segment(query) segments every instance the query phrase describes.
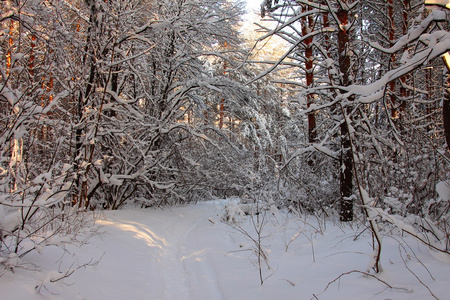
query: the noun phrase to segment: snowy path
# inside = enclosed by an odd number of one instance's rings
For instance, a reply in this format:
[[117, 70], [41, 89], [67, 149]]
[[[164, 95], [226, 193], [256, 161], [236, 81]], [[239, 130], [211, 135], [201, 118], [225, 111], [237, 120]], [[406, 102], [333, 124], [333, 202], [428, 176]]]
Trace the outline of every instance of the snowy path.
[[[107, 214], [107, 219], [98, 223], [115, 228], [115, 232], [110, 232], [110, 235], [122, 235], [126, 240], [115, 253], [108, 254], [102, 259], [119, 260], [125, 265], [133, 263], [136, 257], [148, 256], [139, 260], [143, 263], [138, 268], [147, 270], [136, 274], [130, 273], [126, 281], [135, 282], [141, 282], [138, 286], [145, 287], [148, 279], [152, 278], [151, 289], [145, 292], [147, 296], [143, 292], [142, 288], [135, 292], [138, 298], [148, 297], [148, 299], [223, 299], [218, 285], [216, 272], [208, 260], [207, 249], [199, 242], [198, 231], [200, 227], [210, 226], [209, 221], [205, 217], [209, 208], [193, 210], [181, 207], [167, 208], [163, 211], [158, 210], [137, 212], [129, 211], [111, 212]], [[142, 243], [137, 248], [133, 239], [139, 239]], [[109, 237], [102, 237], [106, 242]], [[133, 248], [129, 249], [130, 244], [134, 244]], [[156, 292], [154, 286], [160, 287]], [[120, 255], [127, 252], [127, 256]], [[130, 262], [126, 261], [129, 256]], [[146, 266], [147, 261], [151, 264]], [[155, 281], [160, 283], [155, 285]]]
[[[100, 226], [100, 234], [93, 237], [83, 246], [66, 245], [64, 251], [57, 247], [46, 247], [41, 255], [33, 251], [27, 258], [38, 266], [44, 266], [40, 272], [22, 271], [20, 275], [8, 274], [0, 277], [0, 299], [17, 300], [39, 299], [66, 300], [70, 299], [109, 300], [207, 300], [220, 300], [224, 299], [218, 283], [217, 272], [210, 258], [211, 253], [218, 253], [217, 249], [228, 249], [224, 246], [224, 241], [213, 229], [214, 225], [208, 220], [210, 216], [217, 218], [215, 205], [211, 203], [204, 203], [200, 205], [187, 207], [170, 207], [163, 209], [154, 209], [107, 211], [96, 221]], [[66, 279], [51, 284], [46, 281], [47, 274], [66, 271], [100, 259], [97, 265], [79, 269]], [[227, 226], [219, 222], [218, 226], [223, 229]], [[226, 250], [221, 250], [219, 256], [224, 256]], [[37, 291], [35, 286], [41, 286]]]
[[[17, 268], [15, 274], [7, 273], [0, 277], [0, 299], [17, 300], [246, 300], [307, 300], [311, 299], [332, 300], [394, 299], [398, 300], [421, 299], [433, 299], [430, 290], [443, 300], [449, 293], [450, 257], [438, 255], [412, 238], [384, 236], [382, 262], [384, 272], [379, 277], [398, 289], [389, 289], [379, 281], [355, 273], [347, 274], [324, 290], [328, 284], [342, 274], [354, 270], [365, 271], [370, 261], [371, 245], [371, 236], [363, 227], [352, 229], [331, 223], [319, 224], [315, 218], [301, 220], [291, 214], [280, 214], [267, 220], [263, 230], [263, 246], [268, 256], [271, 269], [263, 265], [264, 285], [260, 285], [253, 242], [245, 236], [220, 221], [224, 203], [219, 201], [186, 206], [157, 209], [108, 211], [97, 221], [103, 233], [88, 240], [88, 244], [79, 247], [69, 244], [62, 249], [54, 246], [45, 247], [41, 254], [32, 251], [22, 262], [29, 270]], [[50, 274], [60, 274], [80, 266], [78, 270], [66, 279], [52, 283], [48, 279]], [[244, 217], [239, 223], [245, 231], [254, 236], [253, 222]], [[100, 264], [84, 267], [86, 263], [98, 260]], [[39, 265], [40, 272], [29, 271]], [[419, 282], [416, 274], [429, 289]], [[323, 232], [317, 229], [327, 227]]]

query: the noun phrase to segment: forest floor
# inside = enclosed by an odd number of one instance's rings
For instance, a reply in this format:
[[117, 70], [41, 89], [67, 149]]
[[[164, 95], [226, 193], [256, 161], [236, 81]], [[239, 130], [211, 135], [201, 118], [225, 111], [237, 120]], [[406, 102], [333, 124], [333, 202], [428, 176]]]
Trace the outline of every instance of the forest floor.
[[[65, 244], [64, 248], [51, 246], [25, 256], [22, 261], [23, 268], [16, 268], [14, 273], [8, 272], [0, 276], [0, 298], [12, 300], [39, 299], [130, 299], [165, 299], [169, 300], [186, 299], [198, 300], [231, 299], [395, 299], [449, 299], [450, 257], [429, 249], [412, 238], [390, 232], [383, 236], [382, 266], [384, 271], [375, 277], [370, 270], [372, 251], [372, 240], [369, 230], [355, 224], [343, 225], [310, 217], [300, 217], [283, 211], [269, 211], [256, 217], [240, 216], [233, 227], [221, 220], [227, 201], [217, 201], [160, 209], [128, 209], [101, 213], [97, 218], [98, 231], [83, 245]], [[261, 260], [261, 271], [264, 284], [260, 284], [257, 250], [259, 245], [253, 241], [258, 239], [256, 221], [264, 218], [260, 236], [267, 262]], [[70, 276], [57, 280], [72, 270], [76, 270]], [[363, 275], [366, 271], [373, 275]]]

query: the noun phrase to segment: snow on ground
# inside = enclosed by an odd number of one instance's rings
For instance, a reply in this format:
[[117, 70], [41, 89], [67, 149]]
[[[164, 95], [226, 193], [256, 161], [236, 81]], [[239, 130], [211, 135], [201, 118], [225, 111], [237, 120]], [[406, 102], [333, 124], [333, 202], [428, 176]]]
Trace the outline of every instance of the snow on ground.
[[[263, 264], [264, 285], [260, 286], [255, 244], [250, 238], [236, 230], [240, 228], [254, 238], [257, 236], [250, 216], [241, 217], [236, 229], [220, 221], [225, 205], [223, 201], [160, 209], [127, 210], [106, 212], [97, 222], [102, 233], [94, 236], [83, 246], [66, 245], [64, 251], [54, 246], [43, 249], [42, 254], [32, 252], [21, 261], [26, 269], [16, 269], [15, 274], [7, 273], [0, 277], [0, 299], [34, 299], [165, 299], [169, 300], [184, 299], [200, 300], [229, 299], [433, 299], [449, 299], [450, 260], [448, 256], [436, 253], [411, 238], [397, 236], [384, 236], [382, 260], [383, 273], [377, 277], [393, 287], [389, 287], [375, 278], [356, 272], [344, 275], [327, 287], [329, 283], [344, 273], [356, 270], [367, 272], [371, 257], [371, 237], [368, 231], [355, 225], [351, 227], [318, 220], [312, 217], [300, 219], [292, 214], [267, 212], [262, 232], [262, 244], [268, 256], [269, 269]], [[50, 281], [70, 269], [83, 266], [68, 277], [56, 282]], [[30, 271], [39, 266], [41, 271]]]

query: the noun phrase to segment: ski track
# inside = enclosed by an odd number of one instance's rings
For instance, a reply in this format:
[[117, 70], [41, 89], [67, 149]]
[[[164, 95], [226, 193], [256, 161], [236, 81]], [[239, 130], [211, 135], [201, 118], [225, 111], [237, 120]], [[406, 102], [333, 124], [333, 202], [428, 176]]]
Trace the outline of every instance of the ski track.
[[166, 220], [167, 224], [171, 224], [173, 230], [165, 231], [170, 233], [166, 238], [167, 243], [164, 249], [161, 264], [161, 269], [164, 275], [164, 281], [165, 285], [164, 292], [164, 299], [192, 299], [191, 294], [187, 271], [182, 261], [182, 257], [180, 253], [181, 246], [184, 242], [189, 232], [193, 230], [198, 223], [193, 224], [189, 222], [181, 215], [177, 215], [173, 220]]
[[[149, 249], [145, 252], [156, 257], [148, 257], [157, 263], [158, 268], [149, 268], [149, 272], [158, 272], [162, 284], [157, 295], [153, 292], [149, 299], [183, 300], [190, 299], [194, 300], [199, 299], [224, 299], [219, 283], [216, 270], [210, 256], [210, 245], [206, 245], [199, 233], [205, 225], [209, 226], [207, 217], [204, 209], [191, 211], [184, 207], [167, 208], [163, 211], [143, 211], [139, 218], [130, 219], [126, 212], [118, 212], [108, 217], [105, 225], [113, 226], [122, 230], [135, 237], [146, 241]], [[130, 254], [131, 257], [142, 256], [143, 247], [135, 247]], [[134, 224], [132, 231], [124, 224]], [[149, 277], [144, 276], [133, 280], [145, 280]], [[186, 243], [192, 238], [196, 243]]]
[[[191, 299], [224, 299], [224, 296], [221, 290], [216, 270], [212, 260], [210, 257], [211, 245], [202, 245], [201, 235], [198, 228], [202, 222], [207, 220], [201, 220], [185, 234], [183, 241], [193, 240], [198, 247], [195, 249], [187, 249], [183, 247], [179, 248], [181, 255], [182, 253], [181, 259], [189, 277]], [[183, 245], [189, 245], [189, 243], [184, 242]]]

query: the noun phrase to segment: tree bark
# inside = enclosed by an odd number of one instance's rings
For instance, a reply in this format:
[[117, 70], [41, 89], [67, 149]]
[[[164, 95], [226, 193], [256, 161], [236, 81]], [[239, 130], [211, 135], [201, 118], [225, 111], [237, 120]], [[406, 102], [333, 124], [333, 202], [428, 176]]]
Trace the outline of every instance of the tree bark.
[[[389, 39], [389, 46], [392, 47], [395, 43], [395, 34], [394, 11], [394, 0], [388, 0], [388, 7]], [[389, 97], [391, 109], [391, 118], [394, 120], [398, 118], [398, 113], [396, 107], [396, 99], [395, 90], [396, 84], [394, 80], [389, 83]], [[394, 52], [390, 56], [390, 60], [389, 69], [395, 68], [396, 57]]]
[[[340, 220], [344, 222], [353, 221], [353, 201], [352, 197], [353, 183], [353, 174], [352, 170], [353, 164], [351, 149], [351, 145], [347, 123], [343, 122], [340, 127], [341, 133], [341, 144], [340, 171]], [[338, 42], [339, 60], [339, 68], [341, 75], [341, 86], [349, 86], [351, 83], [350, 74], [351, 76], [351, 65], [349, 53], [350, 34], [347, 27], [349, 23], [349, 13], [345, 5], [342, 5], [337, 12], [337, 16], [339, 20]]]
[[[304, 40], [305, 48], [305, 64], [306, 82], [306, 86], [308, 89], [312, 87], [314, 82], [313, 65], [313, 60], [314, 60], [312, 44], [313, 44], [313, 39], [314, 38], [310, 37]], [[317, 139], [316, 126], [316, 119], [315, 114], [317, 112], [313, 111], [308, 113], [308, 140], [310, 144], [315, 143]], [[302, 30], [302, 35], [305, 36], [309, 33], [313, 31], [313, 25], [314, 21], [312, 15], [303, 17], [301, 20]], [[307, 99], [307, 107], [309, 108], [314, 102], [314, 94], [308, 93], [306, 97]], [[306, 5], [302, 5], [302, 12], [305, 13], [309, 11], [310, 7]]]
[[444, 129], [445, 137], [447, 145], [447, 149], [450, 150], [450, 74], [446, 74], [445, 86], [445, 90], [443, 102], [443, 115]]
[[[407, 83], [408, 75], [405, 75], [399, 78], [401, 83], [400, 88], [400, 101], [398, 109], [398, 120], [402, 120], [403, 117], [405, 112], [406, 106], [406, 101], [409, 95], [407, 88], [405, 87]], [[408, 32], [408, 20], [409, 14], [411, 7], [410, 0], [403, 0], [402, 25], [402, 33], [404, 37]], [[403, 49], [403, 52], [407, 51], [408, 49], [406, 45]]]

